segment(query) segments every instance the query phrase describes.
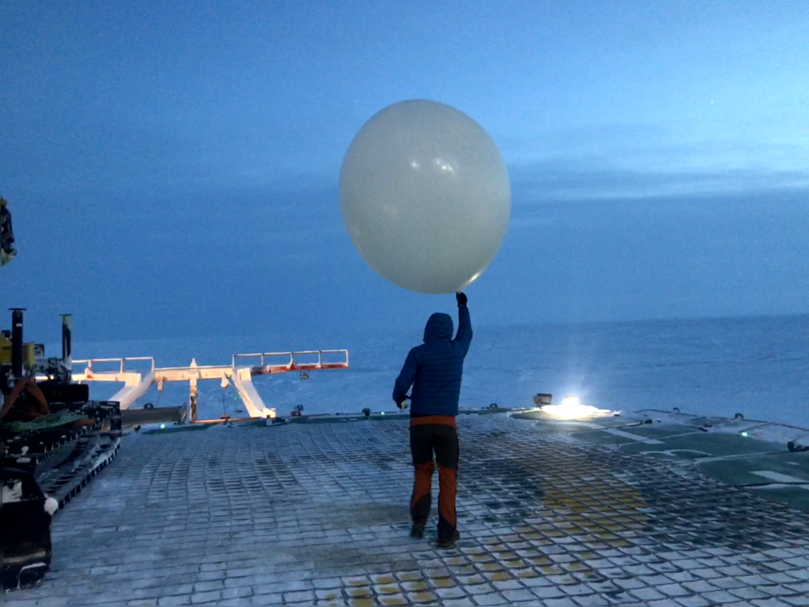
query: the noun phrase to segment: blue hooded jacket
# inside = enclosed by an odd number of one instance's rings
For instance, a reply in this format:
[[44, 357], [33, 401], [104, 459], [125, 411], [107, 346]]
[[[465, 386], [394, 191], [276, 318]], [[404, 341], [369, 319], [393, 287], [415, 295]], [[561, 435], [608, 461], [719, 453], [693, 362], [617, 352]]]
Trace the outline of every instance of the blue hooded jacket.
[[439, 415], [444, 416], [457, 416], [464, 361], [473, 336], [469, 311], [466, 306], [459, 306], [459, 328], [456, 336], [453, 340], [453, 320], [448, 314], [440, 313], [433, 314], [427, 322], [424, 333], [424, 343], [412, 349], [409, 353], [393, 390], [393, 399], [398, 404], [404, 399], [410, 386], [413, 386], [411, 401], [411, 416]]

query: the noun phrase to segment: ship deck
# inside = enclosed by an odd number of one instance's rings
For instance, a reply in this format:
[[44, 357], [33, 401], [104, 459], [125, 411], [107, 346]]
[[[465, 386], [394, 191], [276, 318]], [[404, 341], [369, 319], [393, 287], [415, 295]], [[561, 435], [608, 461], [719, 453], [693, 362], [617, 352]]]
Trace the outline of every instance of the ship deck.
[[146, 429], [124, 436], [118, 457], [54, 518], [52, 568], [38, 587], [6, 593], [8, 606], [83, 604], [124, 605], [246, 604], [353, 605], [487, 605], [518, 604], [548, 606], [639, 605], [682, 607], [709, 605], [807, 605], [809, 594], [809, 452], [789, 452], [784, 443], [761, 439], [754, 422], [726, 422], [724, 430], [664, 416], [652, 424], [623, 416], [568, 423], [553, 422], [539, 412], [475, 412], [458, 417], [461, 446], [458, 497], [460, 543], [452, 550], [436, 549], [434, 527], [423, 540], [410, 539], [407, 505], [411, 488], [407, 420], [394, 416], [307, 418], [284, 424], [253, 423]]

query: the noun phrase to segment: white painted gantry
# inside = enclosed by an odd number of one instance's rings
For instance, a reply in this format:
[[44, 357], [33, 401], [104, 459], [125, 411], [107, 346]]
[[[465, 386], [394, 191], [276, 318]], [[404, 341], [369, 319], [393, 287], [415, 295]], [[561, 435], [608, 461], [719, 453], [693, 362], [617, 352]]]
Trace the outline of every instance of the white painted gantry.
[[[123, 382], [124, 386], [108, 400], [119, 402], [122, 410], [128, 409], [156, 383], [159, 392], [163, 392], [164, 382], [189, 382], [189, 420], [196, 421], [196, 405], [198, 397], [197, 383], [201, 380], [221, 380], [224, 389], [230, 381], [239, 394], [250, 417], [263, 418], [276, 417], [276, 410], [265, 405], [252, 381], [253, 376], [270, 375], [288, 372], [300, 372], [304, 377], [312, 370], [347, 369], [349, 365], [348, 350], [310, 350], [312, 351], [234, 354], [230, 366], [199, 366], [193, 358], [189, 366], [156, 368], [154, 357], [100, 358], [73, 361], [73, 380], [79, 383], [88, 381], [111, 382]], [[127, 363], [147, 363], [148, 369], [135, 370], [127, 369]], [[107, 370], [94, 369], [94, 365], [108, 366], [114, 363], [118, 368]], [[250, 364], [251, 360], [259, 364]]]

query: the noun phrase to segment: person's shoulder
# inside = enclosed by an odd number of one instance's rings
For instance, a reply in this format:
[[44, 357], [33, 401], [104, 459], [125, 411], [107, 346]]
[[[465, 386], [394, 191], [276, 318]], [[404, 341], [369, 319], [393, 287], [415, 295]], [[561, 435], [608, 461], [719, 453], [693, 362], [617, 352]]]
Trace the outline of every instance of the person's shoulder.
[[409, 359], [418, 357], [421, 351], [420, 348], [422, 346], [414, 346], [409, 350], [407, 358]]

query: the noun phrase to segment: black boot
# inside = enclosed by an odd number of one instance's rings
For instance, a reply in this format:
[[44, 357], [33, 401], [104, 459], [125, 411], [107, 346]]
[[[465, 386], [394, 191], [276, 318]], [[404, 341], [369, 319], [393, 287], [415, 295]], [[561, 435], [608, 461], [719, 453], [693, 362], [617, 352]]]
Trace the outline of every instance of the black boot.
[[440, 548], [449, 548], [453, 547], [456, 542], [460, 539], [460, 534], [456, 529], [452, 535], [448, 538], [438, 540], [436, 545]]
[[414, 521], [411, 530], [410, 537], [418, 539], [422, 539], [424, 535], [425, 529], [426, 521], [416, 520], [418, 521]]

